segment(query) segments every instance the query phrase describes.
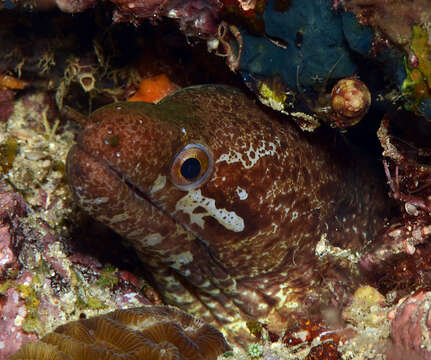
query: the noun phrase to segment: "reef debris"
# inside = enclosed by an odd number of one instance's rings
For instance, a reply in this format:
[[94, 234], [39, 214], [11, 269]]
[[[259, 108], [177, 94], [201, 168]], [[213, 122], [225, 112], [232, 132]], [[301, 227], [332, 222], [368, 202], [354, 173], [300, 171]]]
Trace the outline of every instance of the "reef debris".
[[42, 360], [64, 358], [69, 355], [76, 359], [90, 359], [99, 360], [108, 358], [159, 360], [157, 359], [216, 360], [217, 356], [231, 349], [222, 334], [213, 327], [189, 315], [174, 308], [165, 306], [151, 306], [116, 311], [88, 319], [84, 319], [68, 323], [57, 328], [52, 332], [43, 337], [38, 343], [27, 343], [17, 352], [8, 359], [11, 360], [22, 360], [27, 359]]
[[[160, 21], [163, 16], [178, 21], [179, 27], [184, 34], [188, 36], [198, 36], [204, 38], [216, 33], [219, 18], [218, 13], [222, 5], [218, 0], [198, 0], [188, 1], [166, 0], [161, 1], [159, 0], [143, 1], [137, 0], [108, 0], [114, 5], [114, 9], [112, 13], [112, 20], [115, 22], [127, 22], [137, 26], [148, 20], [155, 24]], [[99, 0], [55, 0], [35, 1], [31, 2], [24, 0], [14, 0], [12, 3], [34, 9], [45, 10], [49, 8], [57, 7], [61, 10], [68, 13], [79, 13], [103, 3]]]
[[[431, 173], [430, 169], [431, 161], [429, 143], [431, 128], [428, 122], [423, 118], [406, 111], [399, 111], [385, 115], [377, 134], [383, 149], [383, 164], [390, 190], [389, 195], [396, 200], [399, 206], [398, 215], [392, 217], [381, 234], [382, 242], [361, 259], [361, 266], [368, 271], [375, 272], [375, 276], [382, 285], [382, 290], [386, 291], [395, 289], [407, 291], [412, 288], [428, 284], [430, 276], [430, 256], [429, 241], [431, 234], [430, 198], [431, 194]], [[392, 275], [385, 277], [385, 273]]]
[[[135, 306], [152, 303], [144, 297], [149, 287], [139, 275], [133, 276], [126, 269], [113, 266], [84, 252], [82, 244], [83, 234], [74, 234], [75, 229], [70, 224], [72, 220], [78, 222], [79, 216], [75, 213], [69, 189], [64, 179], [65, 173], [64, 160], [74, 138], [72, 128], [59, 120], [52, 94], [35, 90], [22, 94], [14, 100], [12, 113], [5, 122], [0, 123], [0, 169], [2, 178], [0, 182], [0, 328], [0, 358], [4, 359], [16, 350], [24, 342], [37, 339], [65, 320], [78, 319], [81, 314], [91, 315], [125, 306]], [[99, 236], [103, 236], [103, 231], [98, 230]], [[157, 302], [157, 298], [152, 297], [153, 301]]]

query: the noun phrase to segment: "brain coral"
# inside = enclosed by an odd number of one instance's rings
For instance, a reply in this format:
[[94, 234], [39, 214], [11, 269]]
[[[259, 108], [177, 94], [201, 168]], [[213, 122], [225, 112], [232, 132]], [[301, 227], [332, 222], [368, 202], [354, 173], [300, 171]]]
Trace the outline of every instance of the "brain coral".
[[222, 334], [213, 327], [194, 317], [172, 307], [162, 306], [148, 306], [125, 310], [119, 310], [103, 315], [87, 319], [71, 322], [56, 328], [54, 332], [48, 334], [38, 342], [24, 344], [22, 348], [8, 359], [11, 360], [25, 359], [44, 360], [58, 360], [63, 359], [72, 360], [133, 360], [143, 359], [150, 360], [181, 360], [215, 359], [221, 354], [230, 349]]

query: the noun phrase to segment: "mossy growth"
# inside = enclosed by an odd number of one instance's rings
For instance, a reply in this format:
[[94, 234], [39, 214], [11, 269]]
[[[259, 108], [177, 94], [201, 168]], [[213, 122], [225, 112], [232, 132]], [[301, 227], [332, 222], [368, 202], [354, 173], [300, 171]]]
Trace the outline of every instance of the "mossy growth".
[[12, 167], [17, 154], [18, 154], [19, 150], [19, 146], [15, 138], [11, 137], [6, 140], [6, 142], [0, 145], [0, 172], [4, 174], [6, 174]]
[[406, 74], [406, 78], [402, 85], [402, 91], [404, 95], [413, 100], [413, 103], [408, 106], [410, 110], [415, 110], [423, 99], [427, 98], [431, 99], [431, 47], [428, 41], [428, 32], [419, 25], [414, 25], [412, 29], [412, 37], [410, 47], [412, 53], [416, 58], [414, 66], [408, 64], [406, 59], [404, 59]]
[[287, 89], [281, 77], [277, 75], [275, 77], [266, 80], [261, 83], [258, 90], [261, 97], [266, 101], [270, 103], [272, 108], [282, 110], [285, 106], [287, 99]]
[[88, 297], [84, 299], [84, 298], [78, 296], [75, 303], [75, 308], [82, 310], [88, 310], [86, 309], [97, 310], [102, 309], [106, 307], [106, 306], [102, 301], [95, 297]]
[[112, 288], [116, 285], [118, 284], [118, 278], [116, 274], [117, 270], [118, 269], [112, 266], [113, 265], [107, 264], [101, 272], [101, 275], [97, 281], [97, 285], [102, 288]]
[[22, 327], [25, 332], [38, 332], [42, 328], [40, 319], [39, 318], [39, 295], [36, 290], [32, 287], [28, 285], [18, 284], [11, 280], [7, 280], [7, 281], [0, 285], [0, 294], [5, 294], [8, 289], [13, 288], [17, 290], [20, 294], [24, 301], [26, 306], [27, 313], [22, 324]]
[[246, 325], [248, 329], [252, 335], [258, 338], [261, 338], [262, 334], [262, 330], [263, 330], [262, 326], [259, 322], [255, 320], [251, 320], [246, 323]]

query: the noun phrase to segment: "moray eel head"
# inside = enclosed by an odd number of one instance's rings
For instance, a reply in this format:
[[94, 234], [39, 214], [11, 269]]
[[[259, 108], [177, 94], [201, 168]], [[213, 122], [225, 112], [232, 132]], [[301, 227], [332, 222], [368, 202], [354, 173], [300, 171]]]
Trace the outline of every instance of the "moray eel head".
[[335, 153], [316, 136], [308, 137], [298, 131], [295, 125], [279, 119], [261, 108], [239, 91], [228, 87], [207, 85], [182, 89], [156, 105], [144, 103], [117, 103], [103, 107], [92, 114], [89, 123], [70, 152], [67, 163], [68, 180], [81, 207], [130, 241], [154, 277], [156, 287], [168, 303], [175, 304], [208, 320], [224, 324], [240, 337], [242, 321], [248, 319], [266, 319], [274, 324], [283, 322], [289, 312], [303, 310], [310, 305], [331, 300], [323, 295], [322, 273], [332, 274], [325, 278], [345, 283], [347, 288], [350, 281], [334, 275], [328, 259], [322, 261], [321, 249], [340, 249], [339, 254], [358, 249], [373, 238], [384, 216], [384, 191], [372, 180], [373, 175], [346, 151]]

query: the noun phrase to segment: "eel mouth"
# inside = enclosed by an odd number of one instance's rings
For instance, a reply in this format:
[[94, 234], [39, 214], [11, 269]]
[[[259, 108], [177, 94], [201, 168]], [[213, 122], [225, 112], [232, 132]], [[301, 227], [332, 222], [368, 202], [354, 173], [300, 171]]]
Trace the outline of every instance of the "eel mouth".
[[[66, 168], [68, 181], [73, 192], [80, 203], [81, 207], [97, 218], [99, 210], [104, 212], [103, 207], [95, 210], [87, 206], [87, 200], [94, 202], [102, 198], [106, 198], [110, 201], [104, 205], [110, 206], [111, 202], [115, 201], [115, 192], [122, 186], [126, 185], [127, 189], [126, 191], [140, 201], [148, 205], [148, 211], [157, 211], [164, 217], [168, 218], [177, 224], [183, 227], [185, 231], [190, 233], [207, 246], [207, 242], [186, 223], [182, 221], [158, 201], [152, 197], [149, 193], [136, 184], [106, 159], [96, 156], [90, 152], [78, 142], [71, 149], [68, 155]], [[112, 178], [103, 182], [103, 188], [100, 194], [94, 194], [93, 187], [101, 187], [99, 178]], [[117, 184], [112, 184], [113, 180]]]
[[[96, 156], [90, 152], [78, 142], [69, 151], [66, 162], [66, 169], [68, 181], [71, 188], [75, 194], [79, 199], [94, 198], [92, 190], [95, 186], [104, 186], [103, 190], [108, 196], [117, 186], [117, 190], [119, 185], [112, 182], [116, 181], [125, 185], [130, 193], [134, 194], [139, 200], [147, 202], [152, 207], [156, 208], [167, 215], [165, 210], [144, 190], [138, 186], [107, 160], [102, 157]], [[111, 180], [107, 180], [101, 185], [94, 179], [101, 178], [108, 178], [111, 177]], [[85, 189], [84, 194], [80, 194], [80, 189]]]
[[103, 164], [107, 169], [109, 171], [117, 177], [119, 181], [125, 184], [130, 192], [134, 194], [137, 198], [148, 203], [148, 204], [162, 212], [167, 216], [172, 217], [165, 209], [158, 204], [156, 202], [148, 193], [137, 185], [129, 178], [122, 173], [106, 159], [100, 159], [90, 154], [84, 149], [80, 147], [80, 149], [95, 160]]

